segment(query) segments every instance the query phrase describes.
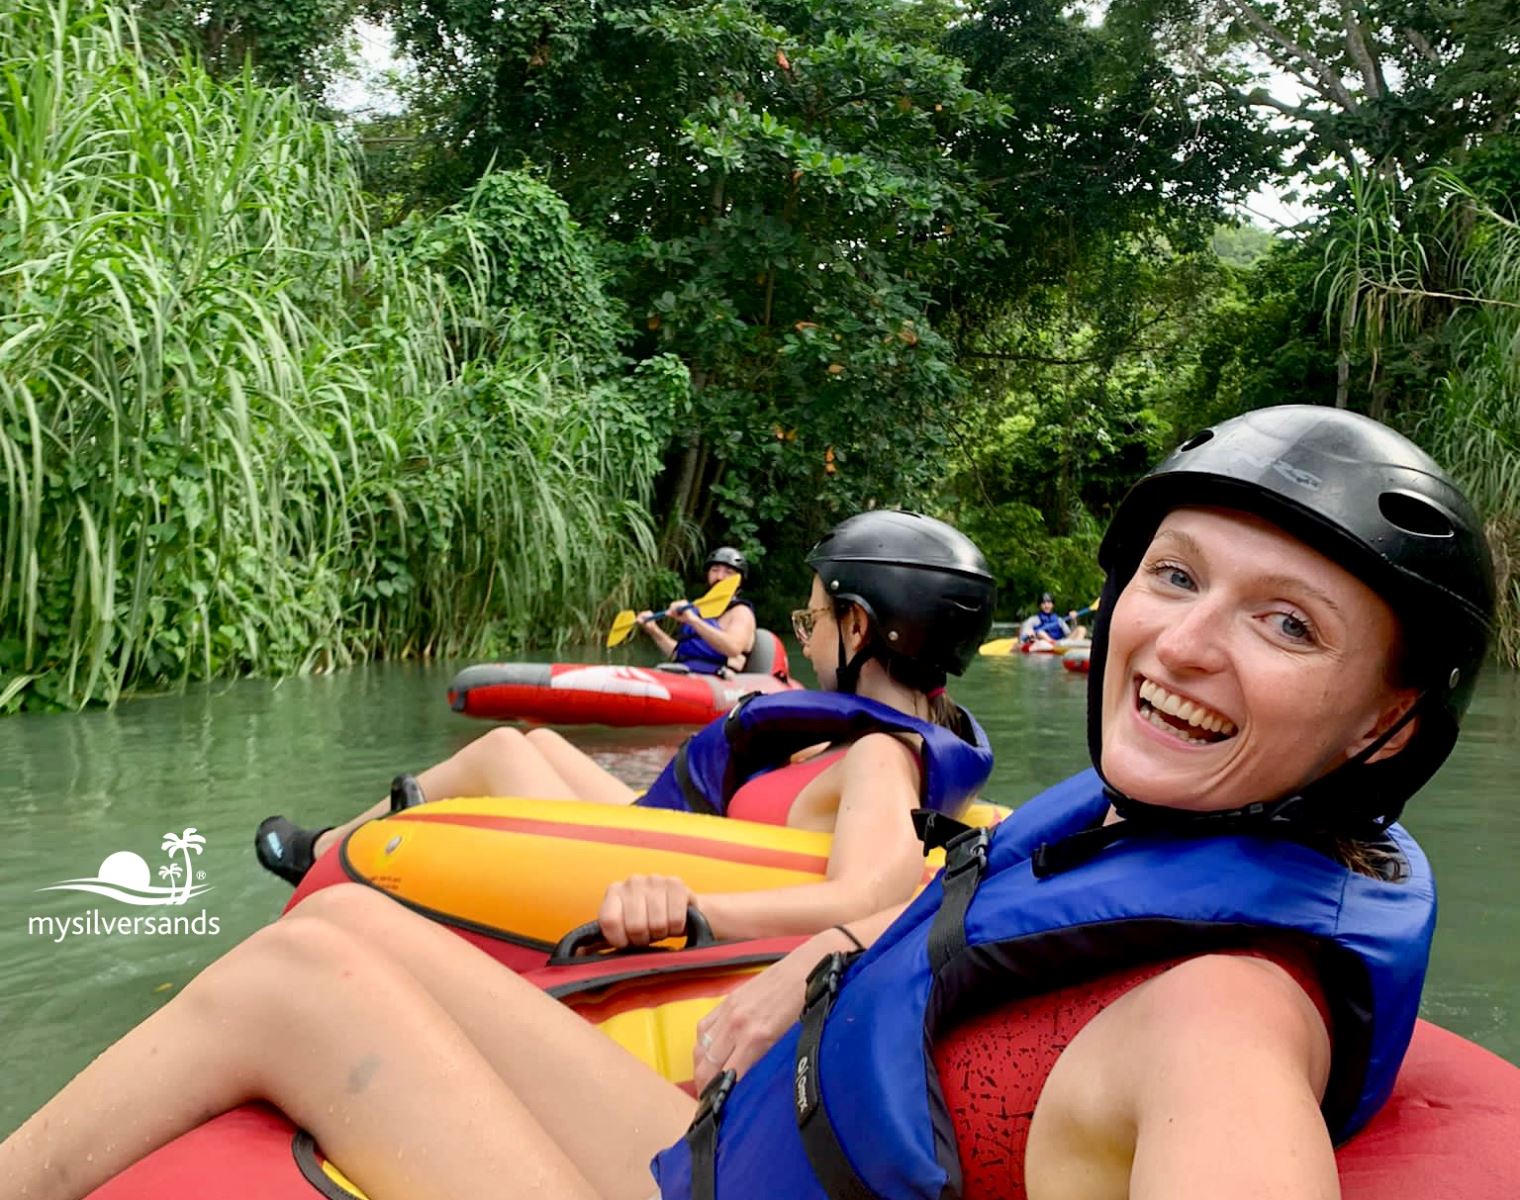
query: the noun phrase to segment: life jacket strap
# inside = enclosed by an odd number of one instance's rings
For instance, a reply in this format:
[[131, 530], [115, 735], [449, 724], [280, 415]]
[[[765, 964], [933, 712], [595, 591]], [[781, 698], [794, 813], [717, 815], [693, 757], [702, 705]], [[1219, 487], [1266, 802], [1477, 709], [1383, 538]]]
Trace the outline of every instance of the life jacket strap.
[[965, 917], [987, 867], [990, 832], [987, 828], [965, 827], [945, 843], [946, 862], [941, 874], [943, 899], [933, 918], [928, 934], [927, 951], [931, 971], [938, 976], [966, 947]]
[[1296, 796], [1270, 803], [1258, 802], [1236, 809], [1212, 812], [1193, 812], [1137, 802], [1125, 797], [1113, 796], [1113, 804], [1121, 820], [1080, 831], [1039, 846], [1031, 857], [1031, 868], [1035, 878], [1047, 878], [1082, 865], [1122, 838], [1157, 833], [1188, 837], [1215, 836], [1242, 833], [1281, 837], [1317, 848], [1313, 827], [1300, 822], [1294, 815], [1303, 802]]
[[701, 814], [712, 815], [721, 815], [693, 779], [689, 761], [689, 752], [690, 738], [679, 747], [675, 757], [673, 766], [675, 778], [679, 789], [690, 811]]
[[736, 1081], [736, 1073], [732, 1070], [726, 1070], [711, 1079], [700, 1095], [698, 1108], [685, 1136], [691, 1158], [691, 1200], [716, 1200], [716, 1155], [719, 1123], [728, 1097]]
[[1035, 878], [1043, 879], [1080, 866], [1120, 839], [1136, 831], [1125, 822], [1120, 821], [1107, 825], [1102, 825], [1072, 834], [1053, 842], [1041, 842], [1031, 857], [1031, 871]]
[[834, 953], [821, 960], [809, 974], [796, 1059], [793, 1090], [794, 1106], [799, 1135], [812, 1170], [830, 1200], [880, 1200], [860, 1178], [844, 1151], [823, 1104], [818, 1063], [824, 1026], [837, 997], [841, 981], [850, 962], [861, 952]]

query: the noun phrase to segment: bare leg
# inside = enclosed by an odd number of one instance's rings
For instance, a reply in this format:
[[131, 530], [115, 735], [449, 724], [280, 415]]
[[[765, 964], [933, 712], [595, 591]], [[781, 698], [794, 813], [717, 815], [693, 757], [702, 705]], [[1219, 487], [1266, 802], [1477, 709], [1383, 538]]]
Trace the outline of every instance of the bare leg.
[[547, 728], [536, 728], [526, 735], [527, 741], [572, 789], [571, 794], [582, 800], [621, 805], [632, 804], [636, 797], [635, 790], [596, 763], [592, 758], [555, 731]]
[[[535, 731], [531, 736], [506, 726], [491, 730], [444, 761], [420, 773], [416, 779], [429, 801], [465, 796], [513, 796], [542, 799], [587, 799], [613, 803], [630, 803], [634, 793], [557, 734], [540, 740], [548, 731]], [[324, 833], [315, 843], [314, 855], [318, 857], [359, 825], [388, 812], [388, 801], [382, 801], [351, 821]], [[552, 747], [552, 755], [543, 752], [545, 745]], [[591, 792], [582, 792], [582, 784], [590, 786]], [[619, 794], [627, 799], [612, 799]]]
[[499, 727], [483, 735], [443, 762], [419, 774], [418, 781], [429, 800], [461, 796], [517, 796], [548, 799], [576, 798], [575, 789], [536, 748], [525, 734], [513, 727]]
[[[458, 940], [379, 896], [375, 905], [345, 897], [326, 906], [351, 923], [365, 923], [389, 951], [421, 954], [416, 975], [321, 916], [298, 914], [262, 931], [206, 971], [178, 998], [115, 1044], [0, 1147], [0, 1174], [23, 1196], [52, 1200], [80, 1197], [136, 1159], [213, 1114], [253, 1098], [268, 1098], [315, 1135], [324, 1149], [376, 1200], [436, 1200], [470, 1194], [642, 1200], [653, 1189], [645, 1167], [650, 1153], [680, 1135], [693, 1103], [562, 1007]], [[433, 988], [461, 998], [465, 1010], [457, 1021], [436, 998]], [[529, 1094], [518, 1097], [506, 1073], [527, 1081]], [[413, 922], [444, 938], [416, 937]], [[489, 1046], [473, 1044], [483, 1031]]]
[[636, 1112], [647, 1118], [657, 1132], [654, 1141], [638, 1147], [633, 1159], [614, 1162], [615, 1169], [639, 1175], [648, 1191], [647, 1162], [653, 1153], [676, 1139], [691, 1119], [695, 1103], [577, 1015], [449, 931], [371, 888], [347, 883], [313, 893], [284, 922], [309, 915], [345, 931], [356, 941], [388, 957], [415, 976], [574, 1162], [597, 1181], [606, 1175], [593, 1166], [613, 1150], [605, 1136]]

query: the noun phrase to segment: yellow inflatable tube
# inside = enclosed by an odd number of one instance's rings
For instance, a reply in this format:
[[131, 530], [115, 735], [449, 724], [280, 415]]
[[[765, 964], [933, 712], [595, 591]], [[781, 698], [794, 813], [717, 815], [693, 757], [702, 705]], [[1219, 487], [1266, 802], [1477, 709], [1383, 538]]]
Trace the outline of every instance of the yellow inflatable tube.
[[[679, 876], [695, 893], [767, 890], [824, 880], [832, 841], [829, 834], [666, 810], [581, 802], [493, 798], [457, 798], [423, 805], [362, 826], [345, 841], [340, 858], [345, 876], [371, 884], [432, 917], [544, 952], [571, 928], [594, 918], [607, 886], [635, 873]], [[995, 824], [1006, 810], [978, 802], [962, 818], [977, 824]], [[926, 862], [925, 883], [942, 860], [932, 855]]]

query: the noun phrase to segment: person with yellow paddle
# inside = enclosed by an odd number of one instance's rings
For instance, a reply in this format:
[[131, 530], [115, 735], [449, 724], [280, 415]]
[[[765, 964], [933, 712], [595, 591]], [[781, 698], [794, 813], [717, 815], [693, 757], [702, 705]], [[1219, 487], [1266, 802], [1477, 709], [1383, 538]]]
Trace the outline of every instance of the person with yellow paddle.
[[[609, 647], [620, 643], [635, 629], [641, 629], [670, 660], [700, 674], [723, 674], [726, 670], [742, 671], [755, 642], [757, 627], [752, 604], [736, 595], [749, 572], [746, 557], [733, 546], [715, 548], [705, 561], [708, 592], [695, 603], [681, 598], [662, 611], [619, 612], [608, 639]], [[667, 618], [679, 624], [674, 636], [662, 629], [657, 622]]]
[[984, 643], [979, 649], [979, 655], [991, 657], [1009, 655], [1021, 650], [1035, 649], [1041, 652], [1063, 653], [1067, 648], [1086, 648], [1088, 632], [1087, 627], [1079, 623], [1080, 619], [1096, 612], [1099, 600], [1081, 611], [1073, 610], [1064, 619], [1056, 614], [1054, 598], [1050, 592], [1043, 592], [1040, 599], [1037, 613], [1026, 619], [1020, 626], [1017, 636], [997, 639]]

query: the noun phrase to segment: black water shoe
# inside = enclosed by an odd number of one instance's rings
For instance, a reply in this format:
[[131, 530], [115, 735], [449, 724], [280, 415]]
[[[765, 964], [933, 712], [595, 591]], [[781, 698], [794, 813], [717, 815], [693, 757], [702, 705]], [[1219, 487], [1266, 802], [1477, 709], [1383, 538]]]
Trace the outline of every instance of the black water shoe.
[[270, 816], [259, 825], [255, 839], [256, 856], [261, 865], [293, 886], [299, 885], [314, 863], [314, 847], [317, 840], [328, 829], [305, 830], [282, 816]]
[[416, 778], [409, 774], [401, 774], [393, 779], [390, 790], [390, 813], [396, 813], [427, 802]]

